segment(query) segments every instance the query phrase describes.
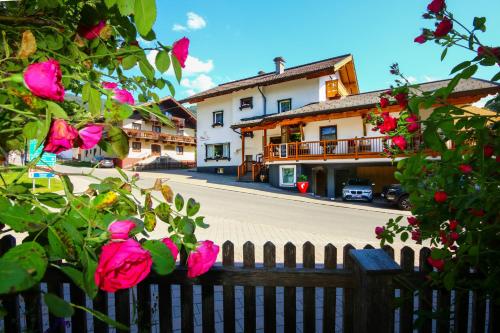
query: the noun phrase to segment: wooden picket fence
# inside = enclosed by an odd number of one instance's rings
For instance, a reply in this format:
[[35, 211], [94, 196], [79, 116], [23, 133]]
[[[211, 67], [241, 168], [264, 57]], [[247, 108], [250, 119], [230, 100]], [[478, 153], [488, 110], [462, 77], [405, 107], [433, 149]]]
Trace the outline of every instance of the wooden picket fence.
[[[179, 265], [173, 273], [167, 276], [151, 275], [133, 290], [122, 290], [114, 294], [114, 307], [109, 302], [109, 295], [101, 291], [92, 302], [92, 307], [103, 313], [114, 313], [116, 320], [128, 326], [133, 325], [138, 332], [172, 332], [174, 328], [172, 286], [180, 286], [180, 302], [181, 332], [201, 331], [194, 323], [194, 306], [193, 287], [201, 285], [202, 323], [201, 328], [203, 332], [215, 332], [214, 286], [222, 286], [223, 302], [223, 332], [238, 332], [235, 313], [235, 286], [243, 287], [243, 322], [244, 332], [256, 332], [256, 288], [263, 288], [264, 331], [313, 332], [320, 330], [324, 332], [415, 332], [500, 332], [500, 308], [483, 295], [475, 291], [456, 291], [434, 290], [427, 284], [425, 276], [431, 269], [426, 260], [430, 253], [429, 249], [423, 248], [418, 254], [418, 267], [415, 267], [415, 252], [407, 246], [402, 249], [399, 266], [394, 260], [393, 248], [373, 249], [370, 245], [358, 251], [350, 245], [343, 246], [343, 266], [337, 265], [337, 248], [330, 244], [324, 248], [324, 265], [315, 265], [315, 247], [308, 241], [302, 247], [303, 256], [301, 265], [297, 265], [296, 246], [288, 242], [284, 247], [284, 264], [276, 264], [276, 247], [270, 241], [263, 246], [264, 260], [262, 265], [255, 264], [255, 246], [248, 241], [243, 247], [243, 264], [234, 263], [234, 245], [228, 241], [222, 245], [222, 265], [216, 265], [208, 273], [195, 279], [187, 279], [185, 266]], [[38, 289], [22, 293], [21, 297], [11, 295], [2, 299], [2, 304], [8, 313], [3, 320], [3, 329], [6, 333], [17, 332], [43, 332], [48, 325], [50, 332], [108, 332], [108, 325], [94, 318], [91, 325], [85, 312], [76, 309], [74, 316], [64, 319], [72, 324], [66, 327], [64, 320], [44, 314], [41, 298], [42, 290]], [[49, 269], [43, 281], [48, 291], [59, 295], [76, 304], [86, 304], [86, 295], [63, 274], [54, 269]], [[284, 305], [283, 309], [284, 327], [277, 327], [277, 287], [283, 287]], [[13, 236], [5, 236], [0, 242], [0, 254], [15, 244]], [[433, 313], [433, 309], [441, 314], [441, 319], [422, 317], [417, 327], [415, 311], [425, 314]], [[317, 314], [316, 295], [318, 288], [323, 288], [321, 316]], [[297, 307], [297, 288], [302, 288], [302, 312]], [[154, 323], [152, 316], [154, 307], [158, 313], [158, 322]], [[337, 297], [341, 292], [343, 304], [337, 304]], [[395, 294], [399, 294], [399, 306], [395, 307]], [[322, 318], [321, 326], [316, 325], [318, 316]], [[64, 285], [69, 286], [69, 293], [64, 291]], [[337, 322], [341, 307], [341, 323]], [[24, 305], [24, 311], [20, 311], [22, 301]], [[182, 255], [181, 262], [185, 262], [186, 257]], [[157, 292], [152, 300], [152, 290]]]

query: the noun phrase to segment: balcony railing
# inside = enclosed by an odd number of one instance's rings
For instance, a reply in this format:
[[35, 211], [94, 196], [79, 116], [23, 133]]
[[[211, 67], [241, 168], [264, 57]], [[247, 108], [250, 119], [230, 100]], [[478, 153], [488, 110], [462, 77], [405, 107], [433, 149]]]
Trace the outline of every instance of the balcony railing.
[[132, 129], [124, 129], [125, 133], [130, 137], [138, 138], [155, 140], [159, 140], [167, 142], [181, 143], [196, 144], [196, 138], [191, 136], [187, 136], [177, 135], [165, 133]]
[[[265, 147], [264, 155], [265, 161], [295, 160], [338, 159], [349, 159], [372, 158], [381, 157], [384, 149], [384, 137], [366, 137], [364, 138], [358, 138], [335, 140], [311, 141], [285, 143], [281, 144], [271, 144]], [[408, 143], [407, 149], [409, 152], [418, 150], [421, 144], [421, 137], [415, 137], [412, 141]], [[391, 139], [387, 139], [388, 144], [391, 144]]]

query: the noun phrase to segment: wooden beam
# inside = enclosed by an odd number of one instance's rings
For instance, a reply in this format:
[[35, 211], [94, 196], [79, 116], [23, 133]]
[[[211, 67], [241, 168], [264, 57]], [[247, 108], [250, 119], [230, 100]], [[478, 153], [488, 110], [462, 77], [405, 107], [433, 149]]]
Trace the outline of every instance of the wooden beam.
[[350, 94], [349, 90], [345, 87], [341, 80], [339, 79], [337, 83], [338, 85], [338, 91], [341, 96], [346, 96], [350, 95]]
[[338, 62], [334, 65], [334, 68], [335, 72], [340, 71], [338, 70], [353, 60], [352, 55], [350, 55], [348, 56], [342, 60]]

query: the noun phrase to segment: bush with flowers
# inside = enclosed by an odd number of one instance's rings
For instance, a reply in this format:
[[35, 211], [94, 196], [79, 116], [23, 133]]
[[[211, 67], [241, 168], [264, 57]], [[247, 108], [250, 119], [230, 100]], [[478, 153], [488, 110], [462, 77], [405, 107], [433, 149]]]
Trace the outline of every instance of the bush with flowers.
[[[433, 41], [444, 48], [441, 58], [445, 57], [449, 48], [463, 48], [470, 51], [471, 59], [459, 64], [450, 71], [454, 75], [447, 86], [433, 91], [422, 91], [419, 86], [410, 84], [396, 64], [391, 66], [391, 73], [397, 76], [396, 86], [380, 95], [379, 112], [371, 115], [371, 122], [383, 133], [387, 135], [385, 151], [388, 156], [395, 157], [409, 155], [398, 162], [395, 176], [410, 195], [413, 217], [392, 219], [385, 226], [376, 228], [375, 233], [382, 243], [392, 243], [395, 237], [431, 245], [431, 256], [427, 261], [434, 269], [430, 276], [432, 283], [451, 289], [477, 289], [500, 306], [500, 216], [497, 211], [500, 204], [499, 156], [500, 148], [498, 116], [500, 99], [498, 95], [486, 103], [486, 107], [494, 112], [480, 114], [452, 105], [448, 98], [460, 80], [472, 77], [481, 66], [499, 69], [500, 63], [500, 47], [490, 47], [481, 43], [479, 35], [486, 31], [486, 17], [474, 17], [471, 29], [457, 21], [444, 0], [433, 0], [428, 6], [423, 18], [435, 22], [435, 29], [425, 29], [414, 41], [421, 44]], [[396, 118], [383, 110], [391, 105], [399, 105], [402, 110]], [[422, 109], [435, 108], [427, 119], [421, 119]], [[500, 71], [491, 80], [500, 81]]]
[[[75, 192], [69, 174], [53, 171], [63, 184], [64, 193], [33, 193], [19, 183], [20, 179], [41, 160], [41, 155], [22, 167], [7, 165], [7, 154], [13, 150], [24, 150], [29, 140], [35, 139], [45, 152], [58, 153], [74, 148], [91, 149], [98, 146], [110, 154], [123, 158], [129, 153], [128, 138], [118, 125], [135, 111], [145, 116], [152, 116], [168, 125], [173, 125], [156, 104], [143, 105], [147, 100], [159, 101], [155, 89], [168, 88], [174, 95], [174, 85], [162, 75], [171, 67], [179, 82], [188, 55], [189, 39], [183, 38], [169, 46], [157, 40], [152, 27], [156, 18], [155, 0], [89, 0], [85, 1], [63, 0], [34, 0], [0, 3], [0, 29], [2, 33], [0, 51], [0, 150], [4, 165], [0, 170], [0, 235], [15, 234], [23, 238], [23, 242], [3, 253], [0, 258], [0, 295], [19, 293], [38, 287], [48, 267], [61, 270], [92, 299], [99, 289], [110, 292], [135, 286], [153, 271], [161, 275], [169, 274], [174, 269], [179, 250], [187, 251], [188, 276], [192, 278], [207, 272], [216, 260], [220, 248], [211, 241], [198, 241], [195, 235], [196, 227], [206, 228], [203, 217], [197, 215], [201, 205], [193, 199], [186, 200], [179, 194], [174, 195], [169, 185], [158, 179], [153, 188], [139, 188], [137, 175], [130, 176], [118, 168], [116, 176], [99, 179], [91, 173], [86, 174], [92, 182], [84, 193]], [[54, 294], [46, 293], [43, 300], [53, 314], [72, 313], [74, 307], [82, 308], [80, 304], [69, 304]], [[166, 238], [158, 240], [150, 239], [148, 233], [156, 228], [163, 230]], [[156, 52], [155, 67], [147, 59], [147, 51]], [[6, 172], [17, 174], [13, 181], [6, 181], [2, 175]], [[115, 325], [120, 325], [100, 313], [97, 317]], [[138, 68], [142, 75], [131, 75], [132, 68]]]

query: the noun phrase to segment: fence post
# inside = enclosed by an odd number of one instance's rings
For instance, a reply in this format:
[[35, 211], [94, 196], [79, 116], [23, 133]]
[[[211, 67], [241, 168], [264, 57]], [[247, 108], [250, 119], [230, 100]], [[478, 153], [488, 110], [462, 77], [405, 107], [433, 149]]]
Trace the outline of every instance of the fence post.
[[357, 250], [351, 249], [349, 255], [353, 260], [353, 269], [355, 278], [357, 284], [353, 291], [354, 295], [354, 332], [394, 332], [393, 316], [394, 308], [392, 300], [394, 300], [394, 289], [393, 280], [394, 276], [401, 272], [400, 266], [382, 249], [369, 249]]

